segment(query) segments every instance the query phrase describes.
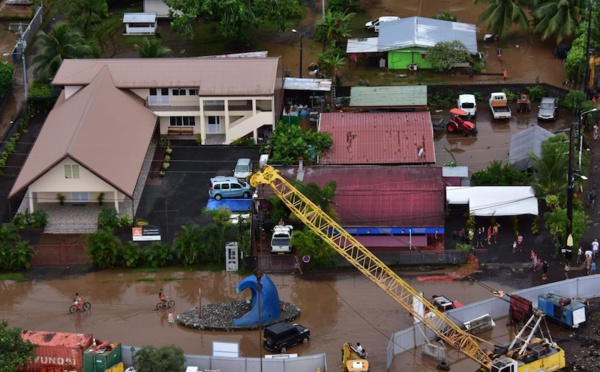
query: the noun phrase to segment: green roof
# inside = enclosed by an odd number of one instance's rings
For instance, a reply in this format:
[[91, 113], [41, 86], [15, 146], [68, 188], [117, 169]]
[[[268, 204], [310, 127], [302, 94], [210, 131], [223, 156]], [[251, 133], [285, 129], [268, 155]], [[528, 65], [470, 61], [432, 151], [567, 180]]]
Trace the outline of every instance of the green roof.
[[368, 87], [351, 87], [351, 95], [350, 106], [357, 107], [404, 107], [427, 106], [427, 86], [422, 85], [416, 86], [390, 86]]

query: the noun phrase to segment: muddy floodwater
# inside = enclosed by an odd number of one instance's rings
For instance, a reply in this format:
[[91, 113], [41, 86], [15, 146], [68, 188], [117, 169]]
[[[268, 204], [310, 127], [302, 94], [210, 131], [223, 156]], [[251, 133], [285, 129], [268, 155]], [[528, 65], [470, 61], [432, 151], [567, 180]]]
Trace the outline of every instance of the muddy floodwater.
[[[108, 270], [57, 279], [26, 282], [0, 281], [0, 312], [12, 327], [33, 330], [91, 333], [99, 339], [117, 341], [134, 346], [176, 344], [189, 354], [212, 354], [212, 341], [235, 342], [240, 344], [241, 357], [258, 357], [263, 352], [260, 331], [230, 332], [218, 332], [191, 330], [168, 322], [168, 311], [155, 311], [159, 289], [163, 288], [166, 294], [176, 301], [175, 314], [198, 306], [200, 289], [202, 304], [250, 298], [248, 293], [235, 293], [236, 286], [242, 278], [235, 273], [221, 272], [216, 273], [188, 271], [149, 274], [115, 270]], [[345, 274], [307, 274], [303, 275], [275, 274], [270, 275], [278, 289], [281, 300], [293, 303], [301, 308], [301, 316], [295, 321], [310, 328], [312, 337], [309, 343], [292, 348], [290, 352], [302, 354], [327, 353], [328, 370], [335, 371], [340, 367], [340, 347], [345, 342], [360, 342], [368, 351], [374, 372], [384, 370], [387, 343], [392, 333], [410, 326], [411, 318], [403, 308], [362, 274], [349, 273]], [[472, 282], [419, 281], [418, 275], [400, 275], [428, 298], [438, 293], [467, 304], [487, 298], [491, 295], [486, 288]], [[70, 315], [67, 311], [75, 292], [93, 304], [91, 311]], [[513, 288], [497, 288], [508, 291]], [[494, 287], [493, 282], [484, 284]]]

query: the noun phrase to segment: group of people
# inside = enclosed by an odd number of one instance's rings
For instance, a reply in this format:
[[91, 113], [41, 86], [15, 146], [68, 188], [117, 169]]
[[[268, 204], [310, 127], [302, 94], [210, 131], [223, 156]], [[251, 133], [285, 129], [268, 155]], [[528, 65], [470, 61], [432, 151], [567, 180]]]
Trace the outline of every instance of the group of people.
[[368, 358], [368, 354], [366, 350], [367, 349], [364, 349], [360, 342], [357, 342], [357, 345], [356, 350], [361, 358], [366, 359]]
[[484, 242], [487, 242], [487, 245], [491, 245], [493, 240], [493, 243], [497, 243], [497, 240], [499, 232], [500, 224], [496, 223], [492, 226], [488, 226], [488, 228], [482, 227], [474, 229], [465, 229], [458, 231], [456, 238], [460, 241], [461, 244], [467, 244], [471, 245], [475, 248], [484, 248]]
[[531, 263], [530, 268], [534, 271], [532, 272], [542, 271], [542, 279], [547, 281], [548, 263], [546, 260], [540, 258], [537, 253], [533, 250], [531, 250], [530, 257]]
[[582, 248], [583, 247], [579, 247], [578, 252], [576, 263], [578, 264], [583, 262], [583, 266], [586, 271], [587, 275], [591, 275], [596, 273], [597, 268], [596, 263], [596, 259], [599, 254], [599, 248], [600, 244], [596, 238], [592, 243], [590, 249], [588, 249], [584, 252]]

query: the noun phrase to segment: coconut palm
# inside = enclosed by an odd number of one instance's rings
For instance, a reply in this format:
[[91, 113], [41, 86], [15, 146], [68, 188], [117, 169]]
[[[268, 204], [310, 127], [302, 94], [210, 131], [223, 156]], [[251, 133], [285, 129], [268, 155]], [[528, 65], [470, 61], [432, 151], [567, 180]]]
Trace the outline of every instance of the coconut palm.
[[173, 244], [173, 249], [176, 256], [183, 260], [184, 265], [191, 265], [197, 262], [198, 258], [203, 252], [203, 244], [201, 243], [202, 231], [198, 225], [193, 225], [189, 226], [181, 226], [181, 231], [176, 232], [175, 240]]
[[134, 47], [138, 53], [140, 58], [162, 58], [167, 56], [171, 54], [172, 50], [169, 48], [161, 45], [161, 41], [159, 39], [146, 37], [143, 40], [141, 45], [135, 44]]
[[84, 58], [93, 56], [93, 49], [80, 31], [71, 27], [64, 23], [58, 23], [51, 28], [50, 34], [46, 34], [43, 30], [39, 32], [34, 45], [37, 50], [36, 54], [32, 59], [32, 63], [34, 67], [34, 71], [40, 78], [40, 80], [47, 80], [52, 79], [65, 59], [69, 59]]
[[526, 6], [517, 0], [475, 0], [474, 3], [486, 2], [491, 5], [481, 13], [478, 18], [477, 23], [485, 22], [485, 26], [489, 32], [497, 35], [501, 38], [506, 37], [515, 23], [519, 25], [523, 31], [527, 29], [529, 25], [527, 15], [522, 7], [522, 6]]
[[583, 11], [580, 0], [537, 0], [535, 7], [532, 13], [535, 19], [534, 32], [540, 34], [543, 40], [552, 37], [556, 37], [557, 46], [563, 40], [574, 35]]
[[558, 135], [547, 140], [542, 143], [541, 154], [539, 157], [532, 153], [527, 154], [533, 163], [533, 177], [536, 181], [533, 185], [537, 196], [542, 197], [550, 195], [558, 195], [564, 193], [567, 186], [568, 150], [568, 138], [564, 135]]

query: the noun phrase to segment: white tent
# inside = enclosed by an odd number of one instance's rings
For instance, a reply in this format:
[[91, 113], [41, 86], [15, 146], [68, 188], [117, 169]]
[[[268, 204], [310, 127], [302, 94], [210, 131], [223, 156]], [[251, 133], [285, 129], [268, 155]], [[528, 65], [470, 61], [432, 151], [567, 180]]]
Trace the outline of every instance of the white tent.
[[528, 186], [479, 186], [477, 187], [446, 187], [446, 197], [448, 204], [469, 204], [469, 209], [471, 214], [477, 216], [508, 216], [528, 214], [538, 215], [538, 202], [535, 196], [533, 188]]

